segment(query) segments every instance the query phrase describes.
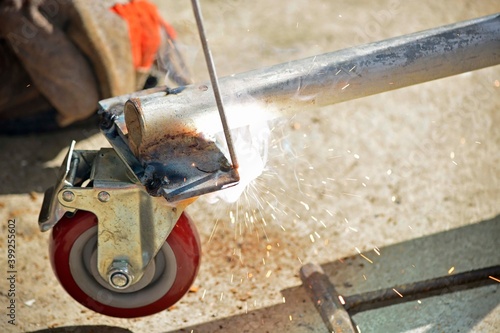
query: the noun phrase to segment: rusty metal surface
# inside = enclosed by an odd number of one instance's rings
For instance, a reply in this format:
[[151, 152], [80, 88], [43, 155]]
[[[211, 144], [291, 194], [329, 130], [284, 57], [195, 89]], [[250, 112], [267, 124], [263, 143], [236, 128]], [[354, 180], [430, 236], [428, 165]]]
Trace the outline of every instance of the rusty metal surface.
[[356, 332], [349, 315], [341, 303], [335, 288], [323, 271], [319, 265], [309, 263], [301, 267], [300, 272], [301, 279], [309, 296], [320, 314], [329, 331], [335, 333], [352, 333]]

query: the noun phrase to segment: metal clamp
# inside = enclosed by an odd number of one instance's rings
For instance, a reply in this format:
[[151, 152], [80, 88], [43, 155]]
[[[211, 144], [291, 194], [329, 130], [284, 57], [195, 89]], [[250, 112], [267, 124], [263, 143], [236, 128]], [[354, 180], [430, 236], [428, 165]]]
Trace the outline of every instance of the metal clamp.
[[[180, 201], [173, 204], [169, 203], [162, 197], [151, 197], [143, 186], [133, 182], [129, 169], [113, 149], [105, 147], [98, 152], [75, 151], [73, 143], [62, 167], [61, 179], [48, 199], [47, 207], [51, 207], [45, 212], [51, 216], [40, 224], [41, 230], [48, 230], [67, 212], [74, 212], [78, 210], [90, 211], [96, 215], [98, 220], [97, 259], [97, 268], [100, 275], [114, 287], [118, 289], [125, 289], [139, 281], [143, 275], [146, 267], [160, 249], [186, 206], [194, 200]], [[80, 156], [90, 156], [91, 153], [93, 158], [87, 166], [88, 170], [78, 169]], [[75, 179], [81, 180], [81, 175], [88, 173], [91, 186], [87, 187], [75, 186], [80, 184]]]

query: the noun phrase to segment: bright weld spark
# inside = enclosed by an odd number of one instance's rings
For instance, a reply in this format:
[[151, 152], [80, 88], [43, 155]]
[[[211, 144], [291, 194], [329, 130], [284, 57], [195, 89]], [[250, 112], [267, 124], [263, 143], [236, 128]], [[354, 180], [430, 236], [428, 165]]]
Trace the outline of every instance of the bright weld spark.
[[292, 321], [293, 320], [292, 315], [289, 315], [289, 320]]
[[350, 193], [342, 192], [341, 193], [341, 194], [354, 197], [362, 197], [359, 195]]
[[321, 238], [319, 234], [316, 232], [314, 232], [315, 236], [319, 239]]
[[223, 297], [224, 293], [222, 292], [221, 291], [220, 300], [221, 302], [223, 299]]
[[338, 298], [341, 304], [343, 305], [347, 304], [346, 303], [344, 299], [341, 295], [338, 295]]
[[327, 228], [326, 224], [321, 220], [320, 219], [320, 224], [325, 228]]
[[202, 295], [201, 299], [203, 300], [205, 297], [207, 290], [205, 289]]
[[314, 237], [311, 233], [309, 236], [312, 243], [316, 242], [315, 241]]
[[285, 303], [286, 303], [286, 301], [285, 297], [282, 297], [282, 302]]
[[345, 90], [350, 84], [349, 84], [345, 85], [345, 86], [341, 88], [341, 90]]
[[448, 274], [452, 274], [454, 272], [455, 268], [454, 266], [452, 267], [448, 270]]
[[360, 256], [366, 260], [370, 263], [373, 264], [373, 261], [361, 253], [360, 252]]
[[364, 274], [362, 275], [365, 281], [367, 280], [367, 278]]
[[492, 276], [489, 276], [487, 277], [495, 281], [500, 283], [500, 279]]
[[356, 324], [356, 328], [358, 332], [359, 333], [361, 333], [361, 331], [358, 324], [357, 326]]
[[421, 300], [417, 300], [418, 304], [421, 304], [422, 303]]
[[217, 219], [215, 223], [213, 228], [212, 229], [211, 234], [210, 234], [208, 242], [210, 243], [214, 236], [217, 228], [218, 227], [219, 219]]
[[266, 277], [267, 278], [269, 278], [271, 276], [272, 272], [270, 269], [268, 272], [267, 270]]
[[378, 248], [376, 247], [375, 246], [374, 251], [375, 253], [380, 256], [380, 252]]
[[356, 68], [356, 65], [355, 65], [348, 71], [351, 72]]
[[329, 215], [333, 217], [333, 214], [327, 209], [324, 210], [329, 214]]
[[337, 71], [335, 75], [338, 75], [342, 70], [341, 69]]
[[310, 208], [308, 204], [302, 201], [300, 201], [300, 205], [301, 203], [305, 208], [307, 210], [311, 209]]
[[354, 232], [358, 232], [359, 231], [355, 228], [349, 226], [348, 228], [352, 231]]
[[402, 298], [403, 298], [403, 295], [394, 288], [391, 289]]

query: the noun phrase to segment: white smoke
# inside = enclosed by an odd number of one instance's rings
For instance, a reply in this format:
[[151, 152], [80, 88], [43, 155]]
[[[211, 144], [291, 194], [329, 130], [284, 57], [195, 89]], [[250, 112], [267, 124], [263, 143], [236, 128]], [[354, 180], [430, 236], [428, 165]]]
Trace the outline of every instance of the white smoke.
[[[243, 127], [241, 127], [231, 130], [232, 139], [239, 166], [238, 170], [240, 177], [240, 181], [238, 185], [205, 195], [205, 199], [210, 203], [214, 203], [220, 200], [230, 203], [236, 202], [244, 191], [248, 184], [261, 175], [265, 168], [268, 158], [269, 141], [271, 132], [268, 121], [254, 123]], [[215, 142], [225, 154], [229, 161], [227, 145], [223, 131], [215, 135]]]

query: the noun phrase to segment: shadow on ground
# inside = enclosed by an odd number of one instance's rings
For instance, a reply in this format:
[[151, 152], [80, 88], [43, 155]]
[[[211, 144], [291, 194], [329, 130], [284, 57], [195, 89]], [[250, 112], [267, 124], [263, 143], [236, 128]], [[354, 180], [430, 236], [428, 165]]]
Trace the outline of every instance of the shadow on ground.
[[[1, 153], [0, 164], [0, 195], [7, 194], [25, 194], [33, 191], [38, 192], [43, 192], [47, 188], [54, 185], [57, 177], [58, 166], [46, 166], [47, 162], [53, 160], [61, 151], [69, 146], [72, 140], [81, 141], [89, 138], [99, 132], [97, 117], [93, 117], [87, 121], [77, 126], [48, 133], [31, 134], [7, 136], [0, 134], [0, 149]], [[94, 149], [98, 149], [101, 147], [95, 147]]]
[[[340, 294], [346, 296], [387, 288], [397, 285], [430, 279], [448, 275], [452, 267], [454, 274], [482, 268], [500, 265], [500, 257], [494, 253], [500, 245], [500, 215], [495, 218], [460, 228], [424, 237], [393, 245], [363, 254], [371, 262], [359, 255], [341, 259], [321, 266]], [[386, 306], [351, 314], [351, 318], [363, 333], [370, 332], [442, 331], [467, 332], [477, 329], [477, 325], [496, 307], [500, 304], [499, 283], [451, 292], [449, 288], [434, 296]], [[236, 328], [240, 332], [328, 332], [302, 285], [281, 291], [287, 302], [239, 315], [196, 325], [169, 332], [234, 332]]]
[[32, 333], [132, 333], [132, 331], [123, 328], [115, 327], [100, 325], [93, 325], [89, 326], [70, 326], [54, 328], [50, 328], [37, 331], [33, 331]]

